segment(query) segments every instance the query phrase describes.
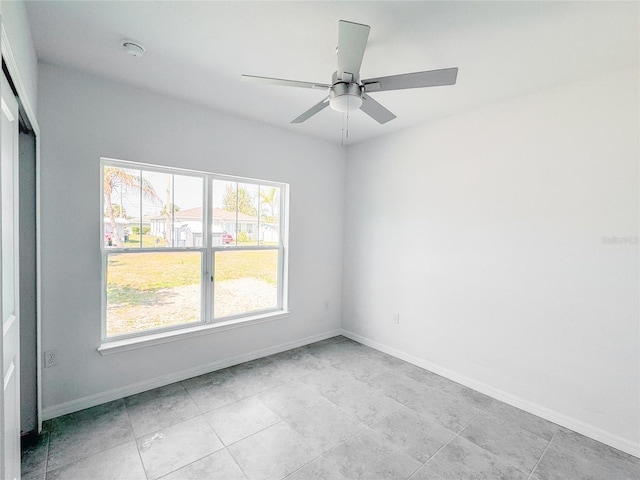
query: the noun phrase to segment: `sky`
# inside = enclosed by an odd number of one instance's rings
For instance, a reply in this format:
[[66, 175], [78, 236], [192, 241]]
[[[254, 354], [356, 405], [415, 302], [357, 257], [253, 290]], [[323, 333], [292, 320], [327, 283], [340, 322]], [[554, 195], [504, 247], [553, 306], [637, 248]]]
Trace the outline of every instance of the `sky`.
[[[142, 198], [134, 191], [123, 191], [119, 188], [114, 188], [112, 196], [112, 204], [124, 206], [125, 216], [129, 217], [152, 216], [159, 215], [164, 205], [168, 203], [174, 204], [182, 210], [203, 206], [204, 182], [203, 177], [165, 173], [149, 170], [142, 170], [142, 178], [150, 182], [157, 195], [157, 199], [149, 198]], [[228, 185], [232, 185], [235, 190], [237, 182], [230, 182], [219, 180], [214, 180], [213, 191], [213, 207], [222, 208], [224, 195]], [[254, 198], [258, 199], [258, 185], [252, 184], [239, 184], [248, 190]], [[124, 169], [127, 173], [139, 177], [141, 173], [139, 169]]]

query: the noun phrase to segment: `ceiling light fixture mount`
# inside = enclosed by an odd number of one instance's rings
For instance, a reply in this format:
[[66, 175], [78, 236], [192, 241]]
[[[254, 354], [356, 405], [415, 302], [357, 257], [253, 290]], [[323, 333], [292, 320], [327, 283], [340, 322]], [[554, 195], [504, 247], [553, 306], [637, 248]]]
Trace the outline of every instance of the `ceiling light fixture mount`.
[[145, 53], [146, 49], [140, 43], [130, 40], [122, 40], [121, 44], [127, 54], [136, 57], [141, 57]]

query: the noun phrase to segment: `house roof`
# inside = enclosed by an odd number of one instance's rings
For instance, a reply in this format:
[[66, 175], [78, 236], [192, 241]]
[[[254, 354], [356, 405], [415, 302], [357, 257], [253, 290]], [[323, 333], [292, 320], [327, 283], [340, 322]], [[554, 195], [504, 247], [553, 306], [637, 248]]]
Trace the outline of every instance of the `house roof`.
[[[176, 211], [173, 219], [179, 222], [184, 222], [192, 220], [198, 221], [202, 219], [202, 208], [199, 207]], [[234, 212], [218, 208], [213, 208], [213, 216], [214, 220], [231, 221], [236, 221], [236, 212]], [[237, 216], [237, 220], [239, 221], [248, 223], [253, 222], [257, 223], [258, 217], [247, 215], [238, 211]], [[154, 219], [163, 219], [167, 217], [159, 215], [150, 218]]]
[[[120, 217], [115, 217], [117, 218], [114, 218], [116, 224], [121, 224], [125, 225], [130, 223], [130, 221], [128, 219]], [[104, 217], [103, 219], [103, 223], [108, 224], [112, 223], [111, 222], [111, 219], [108, 217]]]
[[132, 217], [128, 219], [129, 223], [136, 225], [136, 224], [145, 223], [149, 223], [152, 218], [155, 218], [151, 216], [144, 216], [142, 217]]

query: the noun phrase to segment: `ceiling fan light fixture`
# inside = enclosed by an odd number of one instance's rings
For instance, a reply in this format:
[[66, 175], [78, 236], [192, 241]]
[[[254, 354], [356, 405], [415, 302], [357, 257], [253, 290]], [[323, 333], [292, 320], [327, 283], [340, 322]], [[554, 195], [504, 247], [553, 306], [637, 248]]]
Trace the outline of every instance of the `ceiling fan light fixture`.
[[361, 87], [355, 83], [337, 83], [330, 88], [329, 101], [330, 107], [334, 110], [340, 112], [349, 112], [354, 111], [360, 108], [363, 101]]

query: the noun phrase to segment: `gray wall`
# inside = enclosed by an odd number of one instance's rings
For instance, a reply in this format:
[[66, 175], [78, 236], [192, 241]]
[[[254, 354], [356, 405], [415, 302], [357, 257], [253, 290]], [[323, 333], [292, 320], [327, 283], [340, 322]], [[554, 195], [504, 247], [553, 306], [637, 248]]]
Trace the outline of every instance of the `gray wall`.
[[20, 336], [21, 364], [20, 370], [21, 380], [21, 432], [26, 433], [37, 429], [37, 360], [36, 285], [36, 140], [33, 133], [28, 134], [21, 132], [19, 136], [19, 209], [20, 263]]

